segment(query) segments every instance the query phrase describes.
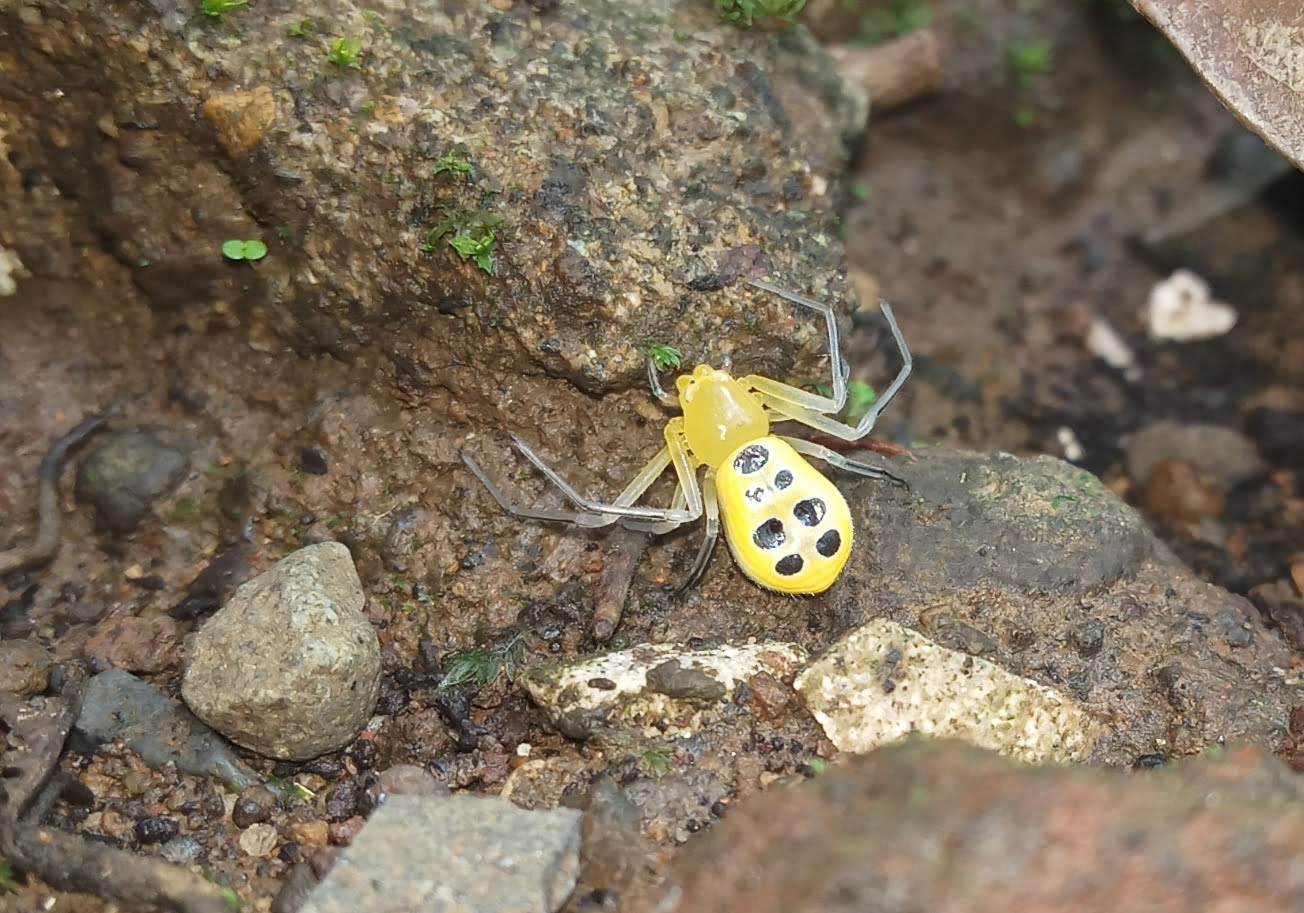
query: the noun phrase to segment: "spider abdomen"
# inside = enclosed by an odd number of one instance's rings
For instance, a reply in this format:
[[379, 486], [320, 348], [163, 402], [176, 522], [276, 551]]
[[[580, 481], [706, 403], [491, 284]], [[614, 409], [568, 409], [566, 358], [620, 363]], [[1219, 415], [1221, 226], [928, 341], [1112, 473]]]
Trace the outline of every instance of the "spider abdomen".
[[851, 551], [853, 531], [849, 508], [840, 491], [787, 443], [777, 436], [764, 436], [738, 447], [718, 468], [716, 481], [723, 525], [729, 547], [743, 573], [760, 585], [779, 592], [798, 594], [820, 593], [829, 588], [843, 570]]

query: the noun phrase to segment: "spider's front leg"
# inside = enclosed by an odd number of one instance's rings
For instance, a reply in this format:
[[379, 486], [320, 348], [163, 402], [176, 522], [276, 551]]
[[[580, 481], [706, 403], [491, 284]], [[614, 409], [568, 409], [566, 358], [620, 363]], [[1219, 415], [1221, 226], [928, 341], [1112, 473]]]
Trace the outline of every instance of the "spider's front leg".
[[855, 441], [869, 434], [881, 413], [904, 385], [912, 370], [913, 359], [888, 301], [880, 299], [880, 306], [902, 360], [902, 366], [889, 386], [854, 427], [832, 417], [842, 410], [846, 400], [846, 376], [845, 363], [841, 354], [835, 314], [829, 305], [786, 290], [762, 280], [752, 280], [751, 284], [796, 304], [823, 313], [827, 322], [829, 354], [833, 378], [833, 397], [825, 397], [758, 375], [749, 375], [742, 380], [758, 393], [767, 407], [785, 418], [800, 422], [842, 440]]

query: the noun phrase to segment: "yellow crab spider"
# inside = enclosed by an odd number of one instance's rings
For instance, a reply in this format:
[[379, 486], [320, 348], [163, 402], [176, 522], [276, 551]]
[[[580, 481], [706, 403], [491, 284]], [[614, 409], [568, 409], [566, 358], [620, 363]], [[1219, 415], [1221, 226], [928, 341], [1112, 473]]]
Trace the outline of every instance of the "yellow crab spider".
[[[705, 536], [683, 587], [693, 586], [706, 571], [723, 520], [726, 542], [743, 573], [759, 585], [782, 593], [811, 594], [827, 590], [846, 566], [854, 535], [849, 507], [839, 490], [804, 458], [813, 457], [839, 469], [903, 485], [902, 479], [808, 440], [771, 434], [771, 422], [794, 421], [847, 442], [864, 438], [912, 372], [912, 357], [888, 302], [879, 303], [903, 362], [891, 384], [854, 427], [836, 420], [846, 401], [848, 369], [841, 355], [835, 314], [831, 306], [760, 280], [751, 280], [750, 285], [825, 316], [832, 373], [832, 395], [825, 397], [756, 374], [738, 378], [705, 364], [677, 378], [675, 395], [663, 390], [651, 358], [647, 370], [653, 393], [663, 404], [680, 408], [683, 416], [670, 419], [665, 428], [665, 444], [611, 504], [584, 498], [521, 439], [513, 437], [518, 450], [579, 509], [524, 508], [511, 502], [468, 453], [463, 453], [464, 462], [503, 509], [516, 517], [598, 527], [617, 523], [634, 530], [663, 534], [706, 515]], [[669, 508], [641, 507], [636, 503], [663, 472], [673, 465], [678, 482]]]

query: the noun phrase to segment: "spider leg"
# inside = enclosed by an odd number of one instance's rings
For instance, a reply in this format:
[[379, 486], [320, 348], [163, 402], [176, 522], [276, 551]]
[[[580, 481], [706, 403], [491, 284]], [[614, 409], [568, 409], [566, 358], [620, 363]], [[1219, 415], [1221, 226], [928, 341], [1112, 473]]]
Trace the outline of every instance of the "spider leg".
[[[602, 526], [621, 518], [662, 522], [673, 522], [676, 526], [697, 518], [700, 514], [700, 508], [695, 512], [633, 506], [622, 502], [636, 500], [669, 463], [660, 450], [614, 503], [604, 504], [585, 497], [573, 488], [556, 470], [551, 467], [522, 439], [513, 434], [513, 439], [519, 451], [569, 499], [585, 512], [598, 515], [596, 523], [586, 519], [573, 521], [583, 526]], [[654, 474], [651, 467], [655, 464], [661, 465]]]
[[780, 436], [798, 452], [806, 456], [819, 459], [837, 468], [878, 480], [886, 481], [909, 490], [909, 486], [906, 481], [881, 468], [849, 458], [827, 447], [799, 438]]
[[649, 357], [647, 363], [649, 385], [655, 398], [664, 405], [670, 407], [679, 407], [678, 397], [665, 391], [660, 382], [654, 359]]
[[902, 359], [902, 366], [892, 381], [855, 427], [832, 419], [817, 426], [805, 418], [812, 413], [837, 414], [845, 405], [847, 385], [846, 381], [847, 369], [840, 352], [838, 332], [834, 313], [830, 305], [782, 289], [763, 280], [751, 280], [754, 286], [778, 295], [794, 303], [823, 313], [826, 318], [833, 378], [833, 397], [824, 397], [765, 377], [751, 375], [742, 379], [763, 395], [767, 405], [789, 418], [808, 424], [843, 440], [856, 440], [870, 433], [879, 416], [899, 391], [912, 372], [913, 360], [890, 305], [886, 300], [880, 299], [880, 307]]
[[702, 493], [704, 502], [705, 524], [704, 537], [693, 563], [685, 579], [677, 589], [675, 593], [682, 593], [700, 582], [709, 566], [718, 537], [719, 529], [719, 508], [713, 471], [708, 470], [702, 483]]
[[619, 522], [631, 529], [656, 533], [668, 532], [696, 517], [684, 510], [682, 500], [677, 499], [670, 509], [638, 508], [632, 506], [671, 463], [668, 449], [663, 447], [635, 477], [612, 505], [604, 505], [582, 497], [552, 469], [544, 464], [531, 448], [516, 439], [524, 455], [581, 508], [577, 511], [520, 505], [511, 501], [467, 452], [462, 453], [463, 461], [505, 511], [519, 518], [568, 523], [588, 528], [599, 527]]

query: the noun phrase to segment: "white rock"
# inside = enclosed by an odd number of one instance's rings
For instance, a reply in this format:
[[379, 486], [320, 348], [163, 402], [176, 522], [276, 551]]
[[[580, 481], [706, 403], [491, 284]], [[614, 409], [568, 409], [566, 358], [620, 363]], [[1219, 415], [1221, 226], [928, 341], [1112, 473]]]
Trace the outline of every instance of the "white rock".
[[1029, 679], [1019, 677], [986, 660], [942, 647], [916, 632], [880, 618], [847, 635], [798, 677], [796, 685], [832, 742], [841, 750], [861, 754], [916, 732], [939, 738], [954, 737], [1029, 763], [1084, 760], [1103, 731], [1099, 723], [1067, 696]]
[[1209, 286], [1200, 276], [1188, 270], [1178, 269], [1167, 279], [1156, 284], [1151, 290], [1147, 308], [1147, 315], [1150, 335], [1154, 338], [1185, 342], [1215, 338], [1229, 332], [1237, 321], [1237, 311], [1229, 305], [1212, 299]]
[[565, 734], [581, 738], [587, 725], [598, 727], [636, 726], [649, 738], [671, 738], [697, 731], [704, 725], [704, 714], [729, 702], [736, 684], [764, 670], [778, 678], [806, 662], [807, 654], [799, 645], [777, 641], [736, 646], [728, 645], [702, 650], [689, 650], [672, 644], [644, 645], [627, 650], [611, 652], [576, 662], [535, 667], [523, 678], [523, 685]]

